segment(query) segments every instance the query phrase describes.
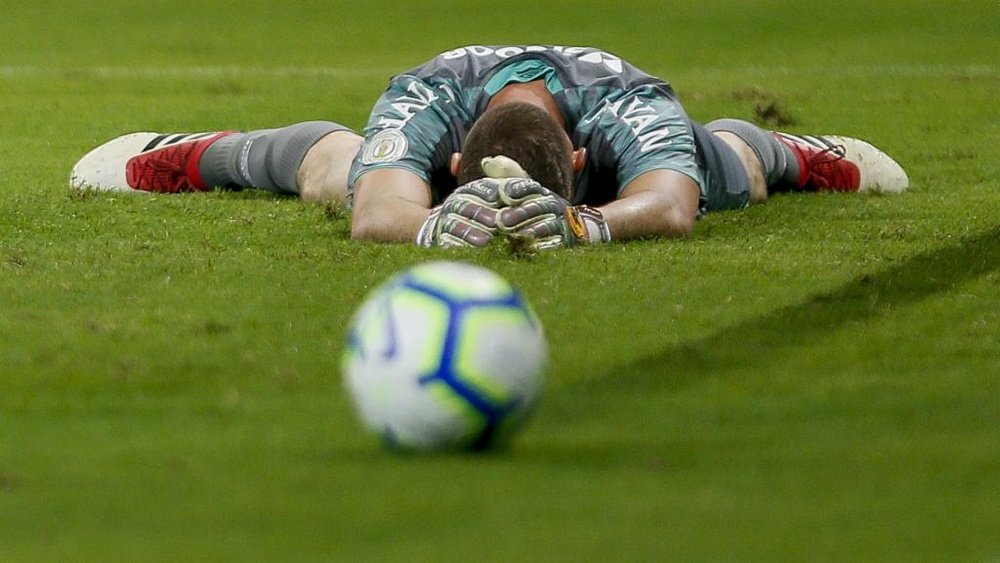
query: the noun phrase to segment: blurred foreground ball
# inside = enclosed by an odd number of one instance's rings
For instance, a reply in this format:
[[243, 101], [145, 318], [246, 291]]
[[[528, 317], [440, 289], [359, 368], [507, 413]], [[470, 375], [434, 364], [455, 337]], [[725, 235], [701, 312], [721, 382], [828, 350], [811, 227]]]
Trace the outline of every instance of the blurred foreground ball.
[[536, 404], [544, 378], [548, 352], [542, 326], [523, 296], [501, 277], [488, 269], [460, 262], [433, 262], [419, 265], [398, 274], [369, 295], [352, 320], [342, 361], [346, 385], [363, 424], [392, 448], [422, 450], [465, 449], [479, 450], [502, 443], [520, 428]]

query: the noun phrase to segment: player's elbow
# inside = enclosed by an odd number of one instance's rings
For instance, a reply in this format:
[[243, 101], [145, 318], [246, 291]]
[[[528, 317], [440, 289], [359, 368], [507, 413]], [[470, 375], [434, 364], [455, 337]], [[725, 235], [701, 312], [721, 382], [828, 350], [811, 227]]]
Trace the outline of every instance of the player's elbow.
[[407, 221], [405, 216], [397, 216], [392, 214], [374, 213], [376, 214], [354, 212], [351, 223], [351, 239], [357, 241], [393, 243], [415, 242], [417, 227], [413, 227], [413, 221]]
[[690, 177], [671, 170], [655, 170], [641, 175], [626, 186], [618, 200], [607, 206], [608, 211], [614, 210], [615, 225], [611, 225], [612, 236], [624, 239], [636, 237], [686, 237], [692, 233], [698, 212], [700, 193], [698, 186]]
[[351, 217], [351, 230], [350, 235], [352, 240], [361, 241], [379, 242], [384, 240], [385, 225], [392, 223], [393, 216], [385, 217], [383, 210], [384, 206], [380, 206], [378, 201], [372, 202], [365, 198], [355, 196]]
[[651, 229], [651, 234], [655, 236], [667, 238], [681, 238], [689, 236], [693, 231], [696, 220], [696, 216], [692, 214], [682, 207], [669, 202], [669, 204], [664, 205], [659, 214], [657, 219]]
[[694, 220], [686, 217], [672, 217], [664, 217], [662, 221], [650, 226], [645, 232], [638, 232], [635, 236], [644, 237], [683, 238], [688, 236], [692, 233], [694, 226]]
[[355, 213], [351, 219], [351, 230], [350, 235], [352, 240], [359, 241], [375, 241], [379, 240], [378, 231], [375, 224], [369, 218], [362, 214]]
[[693, 232], [696, 219], [696, 217], [677, 208], [671, 210], [665, 235], [679, 238], [688, 236]]

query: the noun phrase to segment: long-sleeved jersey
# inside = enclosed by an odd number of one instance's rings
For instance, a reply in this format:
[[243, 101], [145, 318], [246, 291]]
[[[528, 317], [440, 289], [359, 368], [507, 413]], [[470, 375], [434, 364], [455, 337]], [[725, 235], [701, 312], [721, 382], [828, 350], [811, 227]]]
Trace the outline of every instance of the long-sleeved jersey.
[[594, 48], [541, 45], [515, 46], [468, 46], [445, 52], [425, 64], [393, 77], [375, 106], [364, 132], [366, 138], [350, 172], [351, 187], [367, 171], [385, 168], [403, 168], [418, 175], [430, 184], [436, 200], [442, 199], [456, 187], [448, 169], [451, 153], [460, 152], [465, 138], [476, 119], [485, 111], [492, 96], [508, 84], [543, 81], [561, 112], [574, 147], [587, 149], [586, 167], [577, 175], [574, 203], [601, 205], [616, 198], [623, 187], [642, 173], [657, 169], [675, 170], [694, 178], [705, 195], [705, 178], [697, 162], [692, 125], [669, 83], [643, 72], [617, 56]]

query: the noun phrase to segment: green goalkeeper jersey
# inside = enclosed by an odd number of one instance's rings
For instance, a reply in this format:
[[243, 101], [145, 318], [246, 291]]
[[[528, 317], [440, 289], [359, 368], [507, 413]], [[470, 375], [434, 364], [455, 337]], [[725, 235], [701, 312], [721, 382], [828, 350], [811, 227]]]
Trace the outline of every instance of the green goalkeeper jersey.
[[697, 161], [692, 125], [668, 82], [643, 72], [615, 55], [594, 48], [553, 46], [469, 46], [446, 52], [418, 67], [393, 77], [372, 111], [364, 132], [366, 138], [351, 169], [350, 186], [368, 170], [403, 167], [430, 183], [436, 201], [440, 201], [457, 186], [448, 169], [451, 153], [461, 152], [462, 143], [475, 120], [484, 112], [491, 97], [508, 84], [542, 80], [558, 105], [575, 148], [586, 147], [587, 160], [583, 171], [577, 175], [574, 203], [600, 205], [616, 198], [623, 187], [642, 173], [657, 169], [675, 170], [693, 178], [705, 194], [705, 182]]

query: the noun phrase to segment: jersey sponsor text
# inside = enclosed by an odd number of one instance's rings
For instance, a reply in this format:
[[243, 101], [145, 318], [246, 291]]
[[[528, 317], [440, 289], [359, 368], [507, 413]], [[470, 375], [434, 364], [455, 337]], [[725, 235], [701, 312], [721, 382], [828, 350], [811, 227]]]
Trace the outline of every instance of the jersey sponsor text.
[[608, 68], [619, 74], [623, 72], [623, 62], [619, 57], [603, 51], [588, 47], [546, 46], [507, 46], [495, 48], [478, 45], [472, 45], [455, 49], [441, 54], [442, 58], [446, 60], [458, 59], [467, 56], [483, 57], [492, 55], [504, 59], [529, 52], [554, 52], [572, 56], [583, 62], [598, 64], [603, 64]]
[[428, 108], [431, 104], [439, 99], [438, 95], [429, 87], [417, 81], [412, 81], [407, 88], [408, 95], [403, 96], [390, 103], [391, 107], [398, 113], [398, 117], [382, 116], [379, 123], [380, 127], [396, 129], [401, 129], [418, 113]]

